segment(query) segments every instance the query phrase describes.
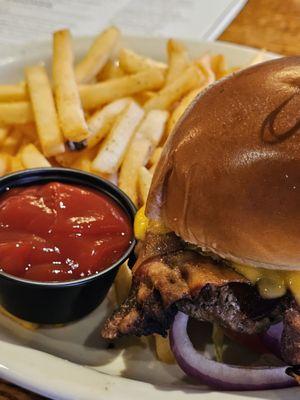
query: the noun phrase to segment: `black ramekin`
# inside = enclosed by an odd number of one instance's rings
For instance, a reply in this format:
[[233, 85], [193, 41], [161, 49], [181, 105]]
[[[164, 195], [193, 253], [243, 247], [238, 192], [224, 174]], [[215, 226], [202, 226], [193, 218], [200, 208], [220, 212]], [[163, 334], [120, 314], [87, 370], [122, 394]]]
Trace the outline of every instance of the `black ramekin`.
[[[102, 302], [111, 286], [120, 266], [131, 254], [135, 245], [135, 240], [134, 236], [128, 249], [118, 261], [100, 273], [78, 280], [63, 282], [39, 282], [23, 279], [0, 271], [0, 304], [10, 313], [22, 319], [32, 322], [43, 324], [55, 324], [71, 322], [84, 316], [93, 310]], [[0, 178], [0, 195], [10, 188], [49, 183], [55, 181], [88, 187], [106, 194], [117, 202], [129, 216], [133, 225], [136, 209], [134, 205], [124, 192], [111, 183], [95, 175], [72, 169], [58, 168], [40, 168], [27, 170], [11, 174]]]

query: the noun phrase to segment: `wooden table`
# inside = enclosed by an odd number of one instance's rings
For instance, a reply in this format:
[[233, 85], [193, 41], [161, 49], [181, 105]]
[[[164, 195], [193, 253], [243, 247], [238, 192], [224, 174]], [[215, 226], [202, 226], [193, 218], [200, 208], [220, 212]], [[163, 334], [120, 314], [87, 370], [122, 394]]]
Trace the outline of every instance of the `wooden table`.
[[260, 48], [264, 48], [269, 51], [275, 52], [288, 55], [300, 55], [300, 0], [249, 0], [246, 6], [241, 12], [219, 39]]
[[[264, 48], [269, 51], [290, 55], [300, 54], [300, 0], [249, 0], [246, 6], [227, 29], [220, 37], [221, 40], [242, 44], [259, 48]], [[42, 398], [11, 385], [0, 382], [0, 400], [37, 400]]]

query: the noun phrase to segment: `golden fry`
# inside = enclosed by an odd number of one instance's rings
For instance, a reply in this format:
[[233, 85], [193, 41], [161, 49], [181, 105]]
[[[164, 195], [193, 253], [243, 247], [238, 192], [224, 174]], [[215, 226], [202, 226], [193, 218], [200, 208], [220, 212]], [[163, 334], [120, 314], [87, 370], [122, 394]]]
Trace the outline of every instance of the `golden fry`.
[[167, 66], [165, 63], [159, 62], [150, 58], [144, 57], [136, 53], [131, 50], [125, 48], [121, 48], [119, 55], [119, 60], [120, 66], [123, 70], [129, 74], [134, 74], [142, 71], [149, 68], [158, 68], [161, 72], [165, 73], [167, 70]]
[[156, 93], [153, 91], [146, 91], [139, 93], [133, 96], [134, 100], [138, 102], [141, 106], [142, 105], [148, 101], [150, 99], [155, 96]]
[[166, 86], [171, 83], [179, 77], [181, 73], [189, 67], [191, 63], [189, 57], [186, 47], [181, 43], [173, 39], [170, 39], [167, 44], [168, 60], [169, 65], [165, 84]]
[[[40, 327], [40, 325], [36, 323], [26, 321], [19, 318], [10, 313], [4, 308], [1, 305], [0, 307], [0, 313], [6, 317], [7, 317], [13, 321], [18, 324], [23, 328], [34, 331]], [[22, 397], [20, 397], [20, 393], [18, 390], [18, 392], [15, 397], [15, 395], [14, 394], [13, 398], [18, 397], [22, 400], [22, 398], [23, 396], [23, 400], [27, 400], [28, 398], [28, 396], [24, 395], [26, 396], [25, 399], [23, 394]]]
[[9, 84], [7, 85], [0, 85], [0, 102], [15, 102], [24, 101], [28, 100], [28, 95], [25, 84], [18, 84], [12, 85], [14, 84]]
[[164, 82], [164, 77], [161, 71], [154, 69], [148, 69], [136, 74], [114, 79], [104, 82], [88, 85], [81, 85], [79, 88], [81, 98], [83, 106], [87, 110], [96, 108], [120, 98], [126, 97], [138, 93], [149, 90], [155, 90], [161, 88]]
[[71, 167], [72, 164], [75, 163], [78, 157], [78, 153], [73, 151], [67, 151], [63, 153], [56, 156], [55, 159], [57, 163], [64, 167]]
[[75, 74], [77, 83], [87, 83], [91, 81], [104, 66], [114, 51], [118, 43], [120, 36], [120, 31], [114, 27], [110, 27], [97, 36], [92, 45], [83, 59], [76, 65], [75, 70]]
[[4, 140], [1, 147], [1, 151], [10, 155], [15, 155], [18, 151], [19, 148], [22, 143], [24, 136], [20, 130], [16, 128], [13, 128], [9, 133]]
[[119, 186], [131, 199], [137, 206], [138, 202], [138, 185], [139, 171], [140, 167], [146, 165], [154, 149], [160, 141], [163, 135], [165, 126], [168, 116], [168, 112], [160, 110], [151, 110], [145, 117], [138, 128], [127, 150], [122, 164], [120, 169], [119, 180]]
[[46, 167], [50, 167], [51, 165], [41, 152], [37, 149], [37, 147], [32, 144], [27, 144], [29, 145], [24, 146], [20, 152], [20, 157], [21, 161], [25, 168], [33, 168]]
[[139, 168], [147, 163], [153, 146], [150, 140], [143, 137], [139, 136], [132, 139], [121, 166], [119, 177], [119, 186], [131, 199], [136, 206], [138, 202], [138, 178]]
[[125, 107], [129, 105], [130, 98], [123, 98], [110, 103], [101, 109], [97, 111], [88, 119], [87, 124], [88, 122], [89, 135], [87, 138], [87, 147], [91, 148], [98, 144], [108, 133], [110, 130], [118, 115], [123, 111], [124, 111]]
[[144, 137], [150, 140], [155, 148], [160, 142], [163, 136], [166, 122], [169, 116], [168, 112], [164, 110], [150, 110], [147, 114], [143, 122], [139, 128], [139, 134]]
[[163, 147], [157, 147], [153, 153], [151, 159], [149, 160], [151, 165], [149, 171], [153, 174], [160, 159], [162, 153]]
[[92, 161], [86, 156], [82, 157], [81, 157], [77, 160], [71, 165], [72, 168], [77, 169], [88, 172], [91, 172], [91, 167]]
[[213, 71], [215, 75], [217, 80], [220, 79], [226, 75], [226, 71], [228, 70], [227, 64], [224, 56], [220, 54], [218, 54], [211, 57], [211, 66]]
[[[79, 152], [75, 152], [75, 158], [74, 156], [73, 161], [71, 157], [69, 158], [70, 164], [68, 165], [73, 168], [82, 170], [87, 172], [91, 172], [91, 167], [92, 161], [95, 157], [97, 153], [97, 149], [96, 147], [91, 149], [86, 148], [85, 150]], [[73, 153], [74, 155], [74, 152], [70, 152]]]
[[36, 123], [38, 135], [43, 152], [46, 157], [51, 157], [64, 152], [64, 146], [63, 137], [60, 128], [50, 84], [45, 67], [40, 65], [38, 66], [30, 67], [26, 68], [25, 72], [30, 96]]
[[158, 360], [168, 364], [174, 364], [176, 361], [170, 346], [169, 338], [167, 337], [165, 338], [160, 335], [155, 334], [154, 336], [155, 338], [156, 352]]
[[183, 114], [187, 108], [199, 93], [202, 89], [196, 88], [191, 91], [180, 101], [179, 105], [175, 108], [170, 117], [167, 124], [167, 134], [170, 134], [177, 122]]
[[147, 101], [144, 105], [145, 110], [148, 111], [153, 109], [157, 109], [166, 110], [173, 104], [177, 101], [181, 99], [181, 97], [191, 90], [202, 85], [205, 81], [204, 76], [195, 68], [197, 67], [192, 66], [187, 69], [182, 73], [180, 77], [157, 93], [154, 97]]
[[132, 279], [132, 273], [128, 266], [127, 267], [127, 263], [123, 263], [125, 264], [122, 264], [118, 272], [114, 282], [115, 286], [116, 296], [118, 304], [121, 305], [123, 302], [128, 296], [131, 285]]
[[116, 60], [108, 60], [108, 61], [100, 72], [97, 76], [97, 80], [99, 81], [103, 81], [107, 80], [121, 77], [125, 75], [124, 71], [120, 66], [119, 62]]
[[9, 129], [6, 127], [0, 127], [0, 146], [1, 146], [8, 135], [9, 133]]
[[152, 174], [147, 168], [143, 167], [142, 166], [139, 170], [138, 184], [139, 194], [143, 204], [145, 204], [147, 200], [148, 194], [150, 187], [152, 179]]
[[204, 75], [206, 78], [206, 85], [208, 85], [212, 83], [216, 80], [216, 77], [211, 65], [211, 57], [210, 55], [206, 53], [201, 57], [199, 59], [195, 60], [195, 64], [200, 70]]
[[116, 121], [110, 133], [104, 141], [92, 165], [93, 170], [103, 173], [110, 174], [114, 173], [118, 170], [125, 155], [126, 150], [137, 127], [144, 115], [144, 111], [138, 104], [133, 101], [132, 100], [125, 110]]
[[9, 169], [9, 155], [4, 153], [0, 153], [0, 176], [6, 175], [4, 174], [7, 173]]
[[19, 156], [17, 155], [11, 157], [10, 166], [10, 172], [15, 172], [20, 171], [24, 169], [25, 169], [24, 165], [23, 165], [21, 160]]
[[71, 36], [69, 30], [61, 30], [53, 34], [53, 79], [55, 99], [61, 128], [66, 139], [71, 141], [78, 142], [84, 140], [88, 135], [88, 130], [81, 104], [73, 67], [73, 55], [71, 41]]
[[13, 125], [29, 123], [34, 121], [34, 117], [32, 108], [31, 103], [27, 101], [17, 102], [0, 103], [0, 124], [9, 125]]
[[33, 142], [38, 141], [38, 137], [36, 128], [35, 123], [27, 123], [29, 124], [25, 124], [19, 125], [17, 126], [18, 130], [23, 134], [23, 136], [28, 138]]

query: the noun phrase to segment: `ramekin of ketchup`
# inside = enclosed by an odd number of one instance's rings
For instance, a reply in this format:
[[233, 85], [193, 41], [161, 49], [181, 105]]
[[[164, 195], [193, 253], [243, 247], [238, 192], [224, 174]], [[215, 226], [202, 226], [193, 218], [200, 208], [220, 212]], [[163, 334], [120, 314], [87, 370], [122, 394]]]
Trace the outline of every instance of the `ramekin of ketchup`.
[[127, 196], [113, 184], [95, 175], [75, 170], [59, 168], [42, 168], [28, 170], [9, 175], [0, 179], [0, 303], [8, 311], [22, 319], [45, 324], [65, 323], [81, 318], [99, 305], [106, 295], [115, 277], [119, 267], [128, 258], [134, 247], [133, 226], [135, 207]]

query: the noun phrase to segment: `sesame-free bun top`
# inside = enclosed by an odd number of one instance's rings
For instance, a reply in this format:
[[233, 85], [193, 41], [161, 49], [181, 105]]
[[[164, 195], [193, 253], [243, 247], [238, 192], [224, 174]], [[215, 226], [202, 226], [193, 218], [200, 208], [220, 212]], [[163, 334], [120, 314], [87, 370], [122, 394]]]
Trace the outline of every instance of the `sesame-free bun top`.
[[286, 57], [263, 63], [244, 70], [218, 82], [197, 97], [176, 126], [165, 147], [154, 176], [148, 199], [146, 213], [151, 219], [158, 219], [183, 239], [233, 262], [272, 269], [300, 269], [300, 57]]

